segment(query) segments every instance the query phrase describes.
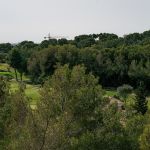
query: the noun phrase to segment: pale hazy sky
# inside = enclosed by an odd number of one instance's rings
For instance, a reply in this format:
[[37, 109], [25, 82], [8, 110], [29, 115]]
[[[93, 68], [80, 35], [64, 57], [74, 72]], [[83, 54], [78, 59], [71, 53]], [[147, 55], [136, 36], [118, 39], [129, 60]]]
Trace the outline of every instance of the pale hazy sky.
[[36, 42], [42, 41], [44, 36], [48, 34], [49, 32], [53, 35], [67, 36], [71, 38], [75, 36], [80, 34], [99, 33], [104, 32], [115, 33], [121, 36], [128, 33], [137, 32], [142, 32], [150, 29], [150, 0], [0, 0], [0, 42], [19, 42], [23, 40], [32, 40]]

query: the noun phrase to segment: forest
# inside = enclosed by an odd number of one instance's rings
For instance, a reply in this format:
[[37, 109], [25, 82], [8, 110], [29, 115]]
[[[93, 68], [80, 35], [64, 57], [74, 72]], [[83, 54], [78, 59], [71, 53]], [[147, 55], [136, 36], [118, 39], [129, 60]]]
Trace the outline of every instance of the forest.
[[76, 36], [74, 39], [70, 40], [64, 38], [60, 39], [49, 38], [48, 40], [44, 40], [40, 43], [36, 43], [32, 41], [23, 41], [17, 44], [5, 43], [0, 43], [0, 150], [150, 150], [150, 58], [150, 30], [140, 33], [133, 33], [120, 37], [115, 34], [106, 33], [83, 35]]

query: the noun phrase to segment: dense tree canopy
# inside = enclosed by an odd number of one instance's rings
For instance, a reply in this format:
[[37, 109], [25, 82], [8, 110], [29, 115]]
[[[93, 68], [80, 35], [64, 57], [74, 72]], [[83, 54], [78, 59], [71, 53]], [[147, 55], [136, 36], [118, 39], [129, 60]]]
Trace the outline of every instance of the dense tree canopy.
[[[112, 87], [117, 87], [124, 84], [131, 84], [134, 88], [138, 86], [139, 82], [144, 81], [146, 88], [149, 88], [150, 80], [150, 64], [149, 66], [150, 58], [150, 31], [146, 31], [142, 33], [135, 33], [127, 35], [123, 37], [118, 37], [117, 35], [105, 33], [85, 35], [80, 35], [75, 37], [74, 40], [60, 39], [51, 39], [42, 41], [39, 45], [31, 41], [24, 41], [14, 46], [13, 51], [15, 48], [20, 54], [22, 59], [19, 65], [23, 65], [21, 73], [23, 72], [31, 76], [34, 81], [41, 82], [49, 75], [53, 74], [56, 64], [69, 64], [70, 67], [80, 64], [84, 64], [86, 67], [88, 72], [91, 72], [95, 75], [99, 77], [99, 81], [103, 86]], [[4, 58], [7, 58], [7, 56], [4, 52], [12, 51], [11, 49], [13, 46], [8, 43], [0, 45], [0, 49], [2, 53], [0, 55], [1, 61], [4, 62]]]
[[25, 96], [23, 83], [20, 85], [20, 89], [13, 94], [10, 94], [5, 80], [1, 79], [0, 82], [0, 96], [1, 100], [0, 111], [0, 128], [1, 132], [0, 137], [1, 148], [15, 150], [28, 150], [32, 149], [39, 150], [49, 150], [47, 149], [56, 150], [69, 149], [74, 150], [78, 149], [85, 150], [90, 149], [95, 150], [99, 149], [104, 150], [137, 150], [149, 141], [144, 137], [150, 133], [145, 129], [143, 133], [144, 125], [146, 124], [147, 116], [141, 116], [140, 114], [136, 114], [133, 110], [119, 111], [116, 104], [111, 104], [108, 98], [104, 96], [105, 92], [99, 84], [98, 78], [94, 77], [93, 73], [86, 73], [86, 68], [82, 65], [74, 66], [71, 70], [69, 65], [61, 66], [57, 64], [57, 68], [54, 72], [44, 84], [40, 92], [40, 101], [38, 101], [35, 109], [32, 109], [28, 102], [28, 98]]
[[[45, 40], [38, 44], [31, 41], [23, 41], [17, 44], [13, 45], [9, 43], [4, 43], [0, 44], [0, 64], [2, 67], [0, 74], [0, 150], [82, 150], [150, 150], [150, 132], [149, 101], [148, 97], [150, 92], [150, 30], [142, 33], [135, 33], [126, 35], [119, 37], [114, 34], [105, 33], [84, 35], [80, 35], [71, 40], [64, 39], [52, 39]], [[28, 94], [35, 96], [31, 89], [31, 84], [35, 84], [34, 88], [38, 89], [39, 97], [34, 101]], [[12, 80], [6, 81], [3, 77], [5, 73], [14, 76], [13, 68], [15, 71], [17, 81]], [[103, 89], [117, 89], [113, 95], [109, 94]], [[20, 74], [21, 80], [18, 80], [18, 73]], [[22, 81], [22, 77], [28, 78]], [[16, 90], [10, 90], [14, 86]], [[26, 87], [30, 87], [27, 92]]]

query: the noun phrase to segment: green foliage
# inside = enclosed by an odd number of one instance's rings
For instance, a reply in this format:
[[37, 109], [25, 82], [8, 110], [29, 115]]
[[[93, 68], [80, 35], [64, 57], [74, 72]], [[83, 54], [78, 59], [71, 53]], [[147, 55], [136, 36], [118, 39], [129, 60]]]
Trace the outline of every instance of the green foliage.
[[57, 40], [55, 39], [48, 39], [50, 40], [45, 40], [40, 43], [40, 48], [48, 48], [49, 45], [57, 45]]
[[137, 90], [136, 91], [135, 108], [137, 112], [142, 114], [143, 115], [147, 112], [148, 108], [147, 103], [148, 103], [146, 97], [146, 90], [143, 83], [141, 82]]
[[10, 113], [11, 115], [10, 110], [11, 109], [10, 102], [9, 91], [8, 86], [5, 80], [1, 77], [0, 78], [0, 149], [5, 149], [5, 146], [7, 146], [8, 137], [8, 133], [7, 130], [9, 126], [10, 120]]
[[0, 53], [0, 63], [5, 63], [7, 60], [7, 54], [5, 53]]
[[[5, 137], [1, 141], [7, 148], [13, 150], [20, 149], [24, 150], [29, 149], [39, 149], [43, 150], [50, 149], [69, 149], [74, 150], [78, 149], [85, 150], [90, 149], [95, 150], [99, 149], [106, 150], [114, 150], [118, 149], [125, 150], [130, 149], [135, 150], [139, 149], [139, 142], [138, 140], [143, 131], [143, 128], [145, 124], [146, 117], [141, 115], [134, 115], [133, 110], [118, 111], [118, 106], [115, 104], [110, 104], [109, 100], [104, 97], [104, 91], [99, 84], [98, 79], [91, 74], [87, 74], [84, 66], [76, 66], [71, 69], [68, 64], [63, 66], [58, 66], [54, 73], [44, 85], [40, 93], [40, 99], [34, 109], [31, 109], [30, 102], [30, 97], [26, 96], [31, 89], [30, 88], [27, 92], [23, 83], [22, 83], [19, 90], [11, 95], [11, 101], [8, 101], [10, 105], [5, 106], [5, 115], [9, 124], [6, 126], [7, 132], [4, 133]], [[1, 93], [6, 93], [1, 95], [9, 97], [8, 89], [4, 81], [1, 85], [4, 87]]]
[[140, 149], [143, 150], [149, 150], [150, 148], [150, 125], [147, 125], [144, 130], [143, 134], [141, 135], [139, 140], [140, 142]]
[[41, 92], [41, 99], [37, 107], [37, 111], [29, 116], [27, 124], [27, 136], [29, 133], [29, 137], [25, 140], [25, 144], [27, 142], [27, 146], [32, 149], [36, 148], [41, 149], [69, 149], [72, 147], [71, 144], [72, 138], [76, 138], [82, 136], [85, 132], [89, 132], [94, 131], [97, 126], [101, 120], [100, 109], [102, 109], [103, 103], [103, 91], [98, 84], [98, 80], [91, 74], [85, 74], [85, 68], [82, 66], [75, 66], [72, 71], [67, 65], [63, 66], [65, 67], [60, 67], [56, 70], [54, 74], [50, 80], [46, 82], [42, 91]]
[[141, 61], [138, 63], [136, 62], [138, 61], [132, 61], [129, 69], [129, 75], [132, 79], [138, 83], [141, 81], [142, 81], [146, 84], [144, 85], [148, 85], [150, 82], [150, 61], [146, 61], [145, 63]]
[[33, 82], [38, 82], [42, 83], [49, 75], [53, 74], [55, 67], [57, 63], [64, 65], [65, 64], [69, 64], [69, 68], [79, 64], [83, 64], [87, 67], [87, 72], [91, 72], [100, 78], [100, 82], [103, 86], [110, 87], [117, 87], [125, 83], [137, 88], [139, 82], [143, 81], [147, 89], [149, 89], [150, 80], [149, 75], [149, 66], [150, 55], [149, 51], [150, 47], [149, 40], [150, 42], [149, 31], [146, 31], [140, 34], [136, 33], [130, 34], [123, 37], [119, 37], [114, 34], [102, 33], [98, 34], [82, 35], [76, 36], [74, 40], [60, 39], [51, 39], [42, 41], [39, 45], [31, 41], [24, 41], [14, 46], [14, 48], [20, 53], [21, 57], [21, 67], [19, 72], [29, 74], [31, 77]]
[[[50, 79], [45, 83], [43, 88], [41, 91], [41, 98], [34, 112], [29, 111], [23, 126], [21, 125], [17, 131], [14, 127], [15, 135], [19, 129], [21, 136], [14, 136], [13, 143], [14, 148], [31, 149], [73, 149], [71, 150], [79, 149], [84, 150], [91, 149], [95, 150], [99, 149], [106, 150], [104, 149], [113, 150], [120, 149], [124, 150], [129, 149], [135, 149], [139, 146], [137, 140], [141, 131], [142, 127], [136, 128], [135, 127], [136, 121], [132, 121], [128, 126], [132, 125], [133, 129], [130, 129], [130, 135], [129, 132], [129, 128], [126, 128], [126, 118], [124, 113], [120, 112], [115, 104], [110, 105], [108, 101], [104, 97], [104, 92], [101, 87], [98, 83], [98, 79], [91, 74], [86, 74], [85, 67], [81, 66], [76, 66], [70, 69], [68, 65], [63, 66], [58, 66], [58, 67]], [[17, 108], [21, 107], [21, 110], [15, 109], [16, 114], [15, 117], [23, 111], [23, 107], [22, 102], [23, 97], [19, 94], [15, 99], [19, 102], [17, 103], [15, 102]], [[137, 134], [133, 134], [137, 136], [133, 138], [131, 132], [134, 128]], [[18, 103], [20, 107], [17, 107]], [[23, 116], [26, 114], [25, 112]]]
[[125, 135], [127, 138], [127, 143], [130, 144], [131, 147], [130, 148], [131, 150], [135, 150], [140, 149], [139, 137], [140, 137], [143, 132], [144, 127], [147, 122], [147, 121], [149, 117], [148, 116], [144, 116], [140, 114], [134, 114], [132, 109], [130, 112], [129, 109], [127, 113], [128, 115], [126, 122], [126, 126], [125, 131], [126, 135]]
[[[9, 89], [8, 84], [4, 79], [0, 78], [0, 149], [23, 150], [29, 149], [44, 150], [50, 149], [67, 150], [67, 149], [74, 150], [85, 150], [89, 149], [95, 150], [99, 149], [104, 150], [128, 150], [149, 149], [149, 126], [147, 125], [143, 133], [143, 130], [149, 115], [143, 115], [148, 113], [147, 108], [146, 92], [150, 89], [149, 85], [150, 81], [150, 31], [145, 31], [147, 32], [130, 34], [123, 37], [118, 37], [117, 35], [104, 33], [98, 34], [83, 35], [77, 36], [74, 40], [60, 39], [43, 40], [39, 45], [31, 41], [24, 41], [14, 46], [13, 50], [11, 44], [0, 44], [0, 52], [2, 53], [0, 61], [7, 61], [8, 51], [10, 54], [9, 58], [11, 66], [18, 72], [22, 75], [24, 73], [30, 75], [33, 82], [40, 83], [44, 83], [39, 95], [39, 88], [35, 86], [25, 85], [18, 86], [18, 83], [11, 81], [11, 88]], [[132, 90], [132, 86], [137, 89], [135, 92], [136, 96], [135, 103], [135, 107], [127, 107], [123, 110], [118, 109], [118, 105], [111, 102], [107, 96], [114, 96], [117, 91], [106, 91], [106, 95], [100, 84], [107, 87], [111, 87], [115, 88], [121, 85], [118, 89], [119, 95], [126, 100], [127, 96]], [[7, 76], [8, 69], [1, 68], [0, 76]], [[100, 77], [95, 79], [94, 75]], [[45, 82], [49, 75], [51, 77]], [[124, 86], [124, 83], [129, 84]]]
[[127, 96], [132, 92], [133, 89], [134, 88], [129, 85], [125, 84], [117, 88], [117, 92], [119, 96], [123, 98], [126, 103]]
[[[91, 72], [96, 75], [100, 77], [100, 82], [104, 86], [112, 87], [116, 87], [125, 83], [132, 85], [133, 87], [137, 87], [139, 81], [143, 81], [145, 85], [149, 88], [150, 79], [149, 76], [149, 63], [150, 55], [149, 51], [150, 47], [149, 44], [145, 45], [127, 46], [119, 46], [116, 48], [103, 48], [102, 44], [97, 44], [91, 47], [83, 48], [79, 49], [74, 46], [69, 44], [61, 46], [50, 46], [46, 49], [43, 49], [32, 54], [28, 62], [28, 71], [32, 78], [37, 81], [43, 79], [47, 76], [53, 73], [55, 69], [55, 65], [58, 63], [63, 65], [68, 63], [70, 67], [80, 64], [84, 64], [86, 67], [88, 72]], [[83, 38], [83, 39], [86, 37], [84, 37], [76, 38], [76, 41], [79, 41]]]
[[22, 70], [22, 66], [23, 60], [21, 55], [20, 52], [15, 49], [14, 49], [10, 55], [10, 66], [14, 68], [15, 70], [16, 80], [18, 80], [17, 73], [16, 69], [17, 70], [19, 70], [17, 71]]
[[68, 43], [67, 39], [63, 38], [62, 39], [58, 39], [58, 44], [61, 45], [68, 44]]
[[0, 53], [7, 53], [11, 50], [13, 46], [9, 43], [3, 43], [1, 44], [0, 45]]
[[27, 98], [25, 97], [24, 90], [25, 85], [22, 83], [21, 85], [20, 83], [19, 90], [17, 92], [11, 95], [11, 120], [10, 124], [8, 128], [9, 134], [9, 144], [7, 145], [7, 149], [15, 150], [18, 149], [25, 149], [24, 144], [24, 138], [27, 137], [26, 132], [25, 123], [26, 125], [27, 117], [29, 113], [30, 108], [28, 104]]
[[19, 47], [21, 49], [31, 49], [37, 47], [38, 45], [31, 41], [23, 41], [16, 46]]
[[18, 69], [22, 66], [21, 65], [22, 60], [20, 52], [14, 49], [11, 54], [10, 57], [10, 65], [14, 68]]
[[76, 36], [75, 39], [75, 43], [78, 48], [83, 48], [93, 46], [91, 45], [95, 44], [95, 40], [92, 36], [88, 35], [79, 35], [81, 36]]
[[43, 50], [36, 53], [33, 53], [28, 62], [29, 66], [28, 64], [28, 70], [30, 73], [32, 81], [37, 82], [42, 81], [41, 77], [42, 78], [43, 78], [47, 75], [51, 75], [54, 71], [54, 68], [56, 64], [56, 58], [55, 56], [57, 51], [57, 47], [50, 47], [47, 49], [43, 49]]

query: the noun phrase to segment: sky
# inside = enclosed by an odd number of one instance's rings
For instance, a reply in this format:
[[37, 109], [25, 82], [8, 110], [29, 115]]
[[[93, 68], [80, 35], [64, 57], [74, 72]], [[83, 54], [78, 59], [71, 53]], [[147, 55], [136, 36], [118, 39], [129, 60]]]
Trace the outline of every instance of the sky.
[[5, 42], [17, 43], [26, 40], [31, 40], [37, 42], [41, 42], [44, 38], [50, 32], [52, 36], [64, 36], [69, 39], [73, 38], [75, 36], [83, 34], [102, 33], [106, 32], [109, 33], [114, 33], [120, 36], [131, 33], [136, 32], [142, 32], [146, 30], [150, 30], [150, 0], [0, 0], [0, 43]]

